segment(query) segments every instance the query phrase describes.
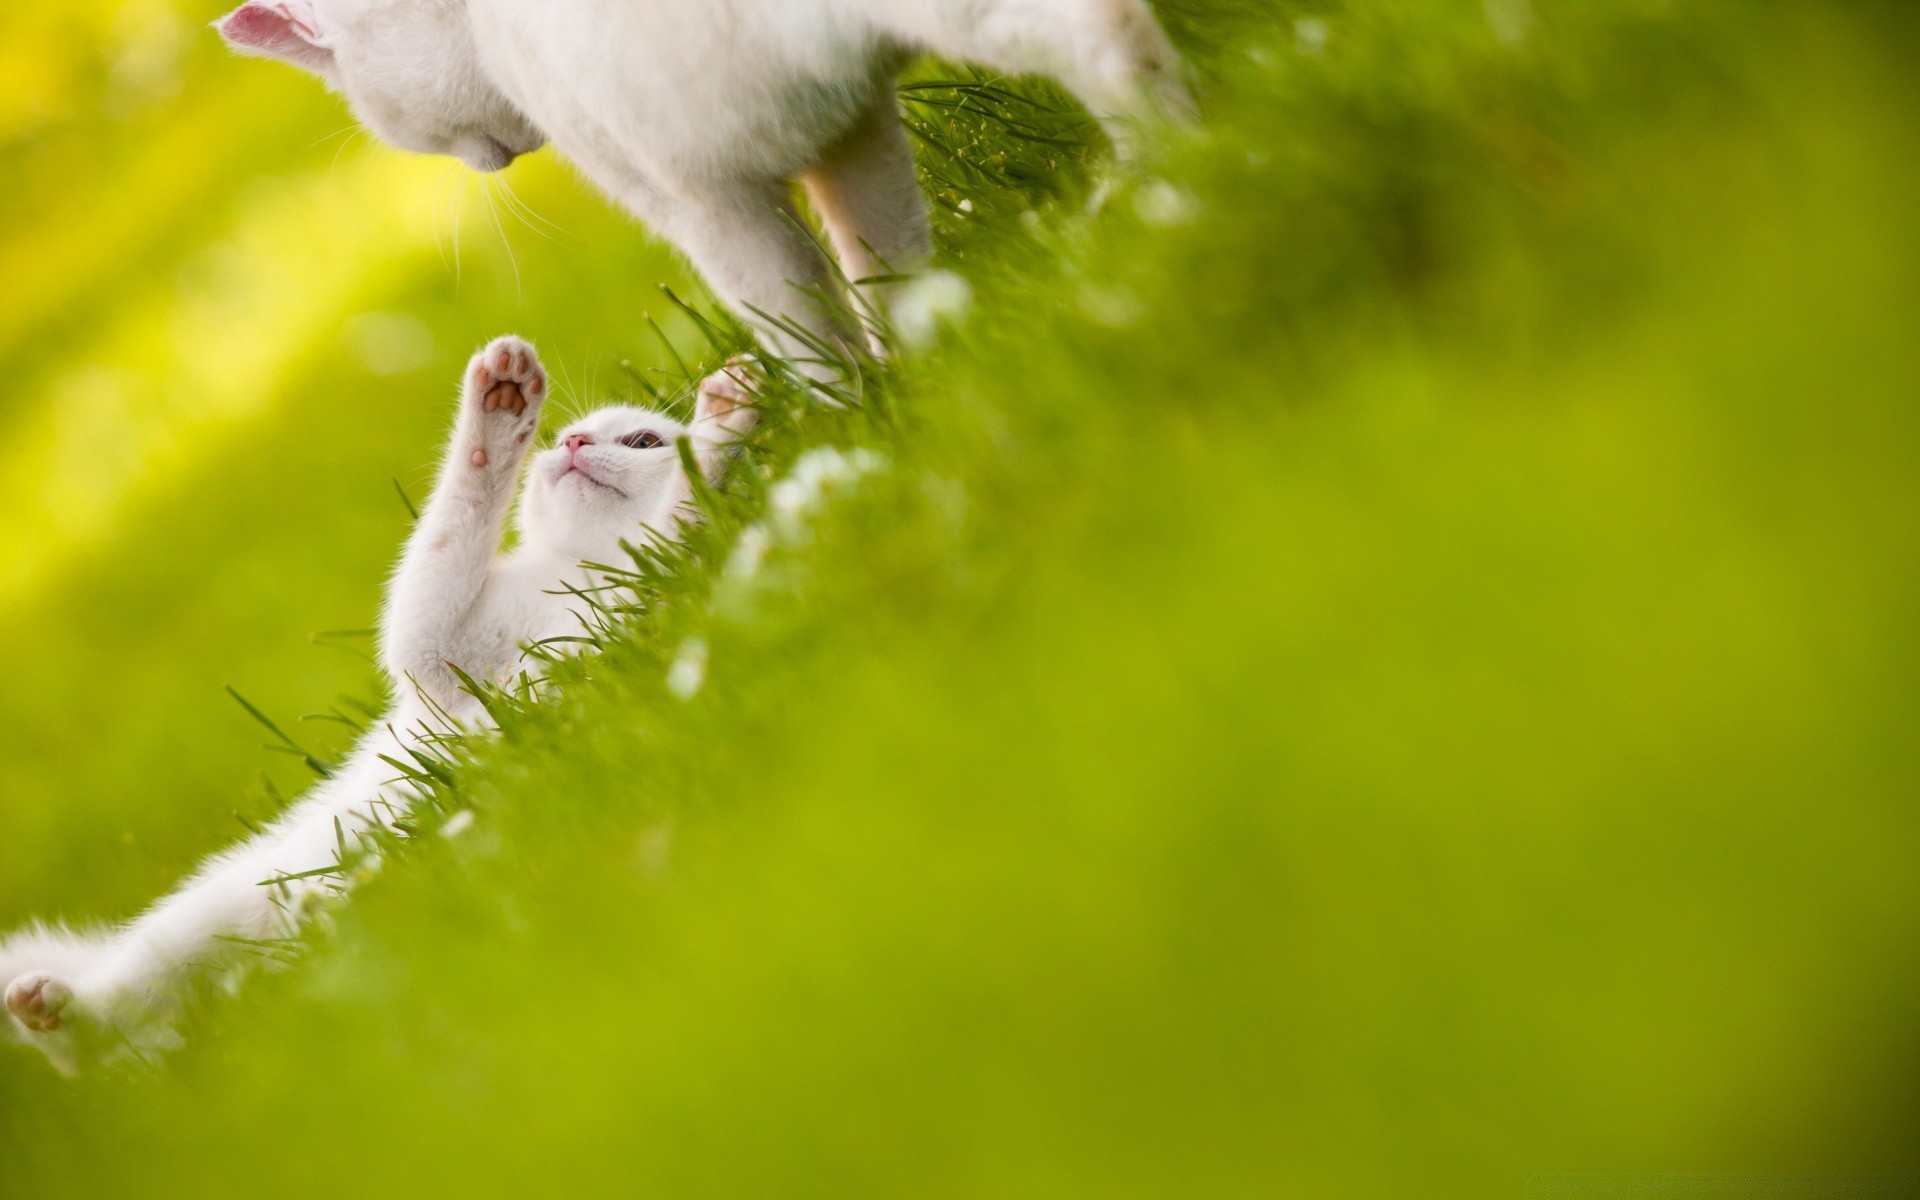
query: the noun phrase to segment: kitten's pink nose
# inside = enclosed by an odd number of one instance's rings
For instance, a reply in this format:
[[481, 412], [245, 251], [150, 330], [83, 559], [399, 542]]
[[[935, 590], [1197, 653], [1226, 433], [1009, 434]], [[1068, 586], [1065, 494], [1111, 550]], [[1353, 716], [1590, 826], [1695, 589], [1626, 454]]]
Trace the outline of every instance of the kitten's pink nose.
[[594, 444], [592, 437], [582, 434], [575, 434], [567, 437], [564, 444], [571, 454], [577, 451], [581, 446]]

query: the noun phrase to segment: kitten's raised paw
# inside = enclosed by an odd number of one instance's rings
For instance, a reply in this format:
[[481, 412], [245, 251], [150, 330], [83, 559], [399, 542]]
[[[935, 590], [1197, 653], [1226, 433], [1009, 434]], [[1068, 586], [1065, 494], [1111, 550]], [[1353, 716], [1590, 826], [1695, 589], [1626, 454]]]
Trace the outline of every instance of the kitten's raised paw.
[[479, 402], [483, 412], [506, 412], [518, 416], [524, 415], [530, 407], [537, 407], [545, 393], [547, 380], [534, 348], [519, 337], [506, 336], [496, 339], [474, 357], [469, 367], [468, 396]]
[[482, 434], [479, 444], [471, 448], [470, 461], [476, 469], [503, 462], [528, 445], [537, 422], [539, 410], [547, 391], [548, 379], [532, 345], [516, 336], [497, 338], [472, 358], [467, 371], [464, 402], [480, 419]]
[[47, 972], [34, 972], [14, 980], [6, 989], [5, 1000], [9, 1013], [27, 1029], [40, 1033], [50, 1033], [59, 1030], [72, 996], [71, 988]]
[[744, 357], [736, 357], [728, 362], [724, 368], [703, 379], [699, 387], [696, 421], [710, 420], [736, 436], [743, 434], [752, 426], [758, 414], [752, 405], [752, 370], [750, 360]]

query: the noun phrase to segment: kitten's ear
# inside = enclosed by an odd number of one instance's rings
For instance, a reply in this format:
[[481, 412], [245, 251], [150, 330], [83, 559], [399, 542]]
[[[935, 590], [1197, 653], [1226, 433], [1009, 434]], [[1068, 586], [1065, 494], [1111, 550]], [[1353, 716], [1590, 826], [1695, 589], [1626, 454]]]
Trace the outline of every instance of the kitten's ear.
[[242, 53], [280, 59], [319, 73], [325, 73], [332, 67], [333, 55], [307, 0], [251, 0], [216, 23], [216, 27], [232, 48]]

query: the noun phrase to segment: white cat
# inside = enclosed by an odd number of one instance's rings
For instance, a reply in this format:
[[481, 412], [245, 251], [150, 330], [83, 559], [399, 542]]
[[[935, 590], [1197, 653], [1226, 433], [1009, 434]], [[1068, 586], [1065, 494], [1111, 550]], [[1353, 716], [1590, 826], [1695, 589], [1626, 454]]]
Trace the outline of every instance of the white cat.
[[834, 294], [837, 280], [793, 208], [788, 184], [798, 177], [823, 221], [846, 278], [856, 282], [912, 270], [930, 255], [928, 222], [891, 82], [910, 56], [924, 50], [1010, 72], [1040, 72], [1059, 78], [1117, 132], [1156, 107], [1177, 115], [1190, 108], [1176, 55], [1144, 0], [455, 0], [251, 0], [217, 25], [233, 47], [312, 69], [345, 98], [368, 127], [401, 149], [457, 156], [479, 171], [496, 171], [549, 140], [599, 187], [683, 251], [722, 300], [792, 357], [803, 345], [753, 314], [791, 321], [828, 345], [857, 337], [842, 317], [808, 293]]
[[504, 337], [487, 346], [470, 364], [444, 467], [390, 584], [381, 633], [382, 656], [396, 696], [389, 712], [368, 731], [342, 766], [265, 831], [209, 861], [179, 889], [124, 927], [84, 932], [37, 926], [0, 943], [0, 973], [11, 1030], [66, 1072], [104, 1048], [164, 1044], [184, 972], [229, 958], [239, 939], [262, 941], [292, 934], [308, 901], [344, 882], [332, 869], [361, 832], [404, 815], [416, 794], [396, 767], [454, 721], [473, 729], [488, 725], [485, 709], [463, 686], [454, 667], [476, 680], [506, 682], [541, 665], [523, 649], [536, 641], [582, 633], [580, 604], [567, 589], [596, 587], [606, 582], [582, 563], [622, 561], [622, 544], [676, 536], [693, 495], [674, 443], [686, 435], [704, 474], [716, 480], [732, 443], [751, 426], [755, 414], [737, 380], [724, 371], [703, 383], [693, 424], [686, 427], [659, 413], [628, 407], [602, 408], [562, 430], [553, 447], [534, 455], [518, 505], [519, 544], [502, 555], [502, 532], [548, 385], [530, 344]]

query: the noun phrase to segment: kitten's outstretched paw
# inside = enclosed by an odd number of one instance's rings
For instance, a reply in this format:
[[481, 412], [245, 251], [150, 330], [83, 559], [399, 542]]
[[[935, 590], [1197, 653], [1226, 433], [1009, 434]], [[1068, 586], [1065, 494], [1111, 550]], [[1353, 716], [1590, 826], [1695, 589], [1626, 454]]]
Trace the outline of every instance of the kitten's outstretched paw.
[[27, 1029], [39, 1033], [51, 1033], [61, 1028], [66, 1010], [72, 999], [71, 989], [65, 983], [45, 972], [34, 972], [15, 979], [7, 988], [5, 998], [7, 1009], [16, 1020]]
[[546, 377], [532, 346], [519, 338], [510, 336], [496, 339], [476, 355], [471, 365], [470, 385], [474, 395], [481, 399], [484, 412], [506, 411], [518, 416], [524, 414], [529, 405], [537, 406], [545, 391]]
[[479, 420], [478, 444], [470, 448], [469, 462], [476, 468], [514, 465], [531, 440], [547, 390], [547, 377], [531, 344], [516, 336], [497, 338], [472, 359], [467, 370], [463, 403]]
[[695, 423], [710, 422], [733, 437], [741, 437], [752, 428], [759, 414], [752, 404], [752, 367], [749, 359], [742, 356], [729, 360], [725, 367], [702, 380], [699, 389]]

